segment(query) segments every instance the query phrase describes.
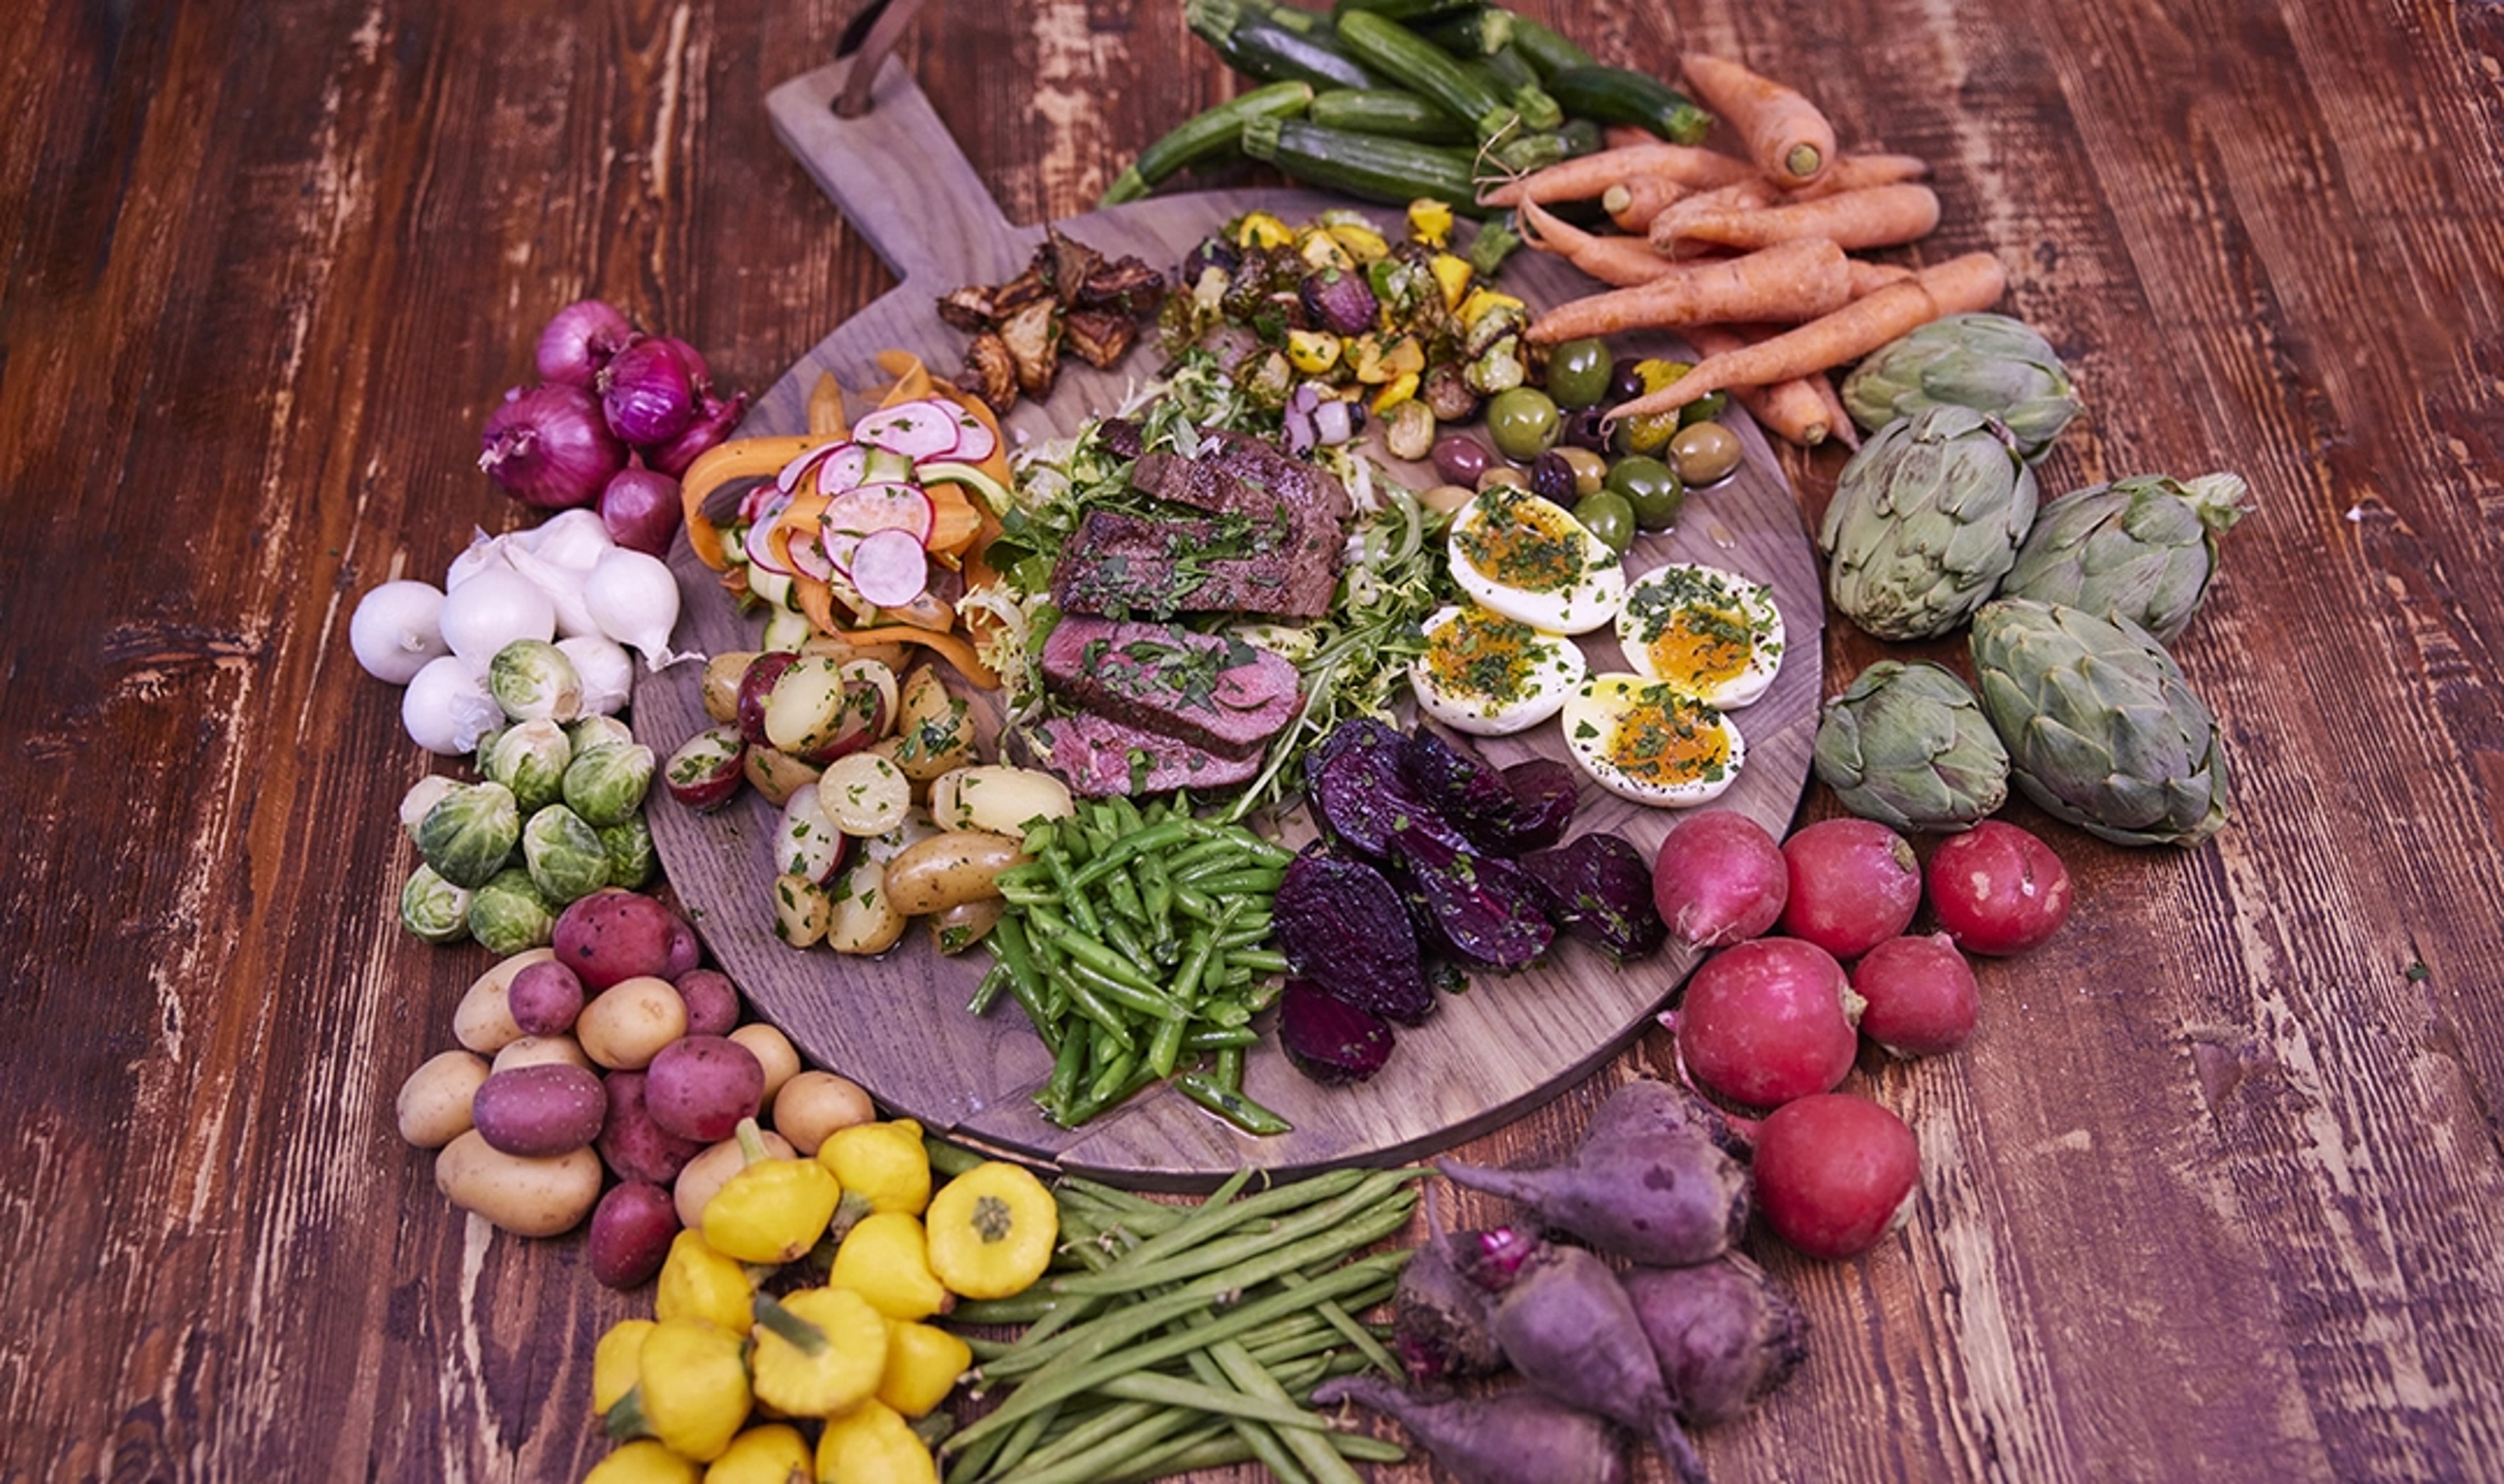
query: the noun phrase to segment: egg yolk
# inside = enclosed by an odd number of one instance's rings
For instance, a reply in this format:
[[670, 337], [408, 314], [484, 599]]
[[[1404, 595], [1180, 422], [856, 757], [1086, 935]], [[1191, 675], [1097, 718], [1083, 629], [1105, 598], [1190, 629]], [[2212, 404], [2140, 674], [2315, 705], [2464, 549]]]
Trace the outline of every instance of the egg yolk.
[[1626, 691], [1605, 750], [1609, 760], [1636, 782], [1664, 787], [1721, 778], [1728, 763], [1728, 742], [1716, 712], [1661, 684]]
[[1578, 528], [1560, 530], [1530, 498], [1505, 498], [1500, 491], [1489, 491], [1482, 516], [1455, 535], [1462, 554], [1478, 570], [1502, 585], [1527, 592], [1553, 592], [1569, 588], [1583, 577], [1586, 565], [1585, 545]]
[[1732, 679], [1744, 673], [1753, 655], [1753, 638], [1745, 622], [1723, 610], [1696, 607], [1682, 610], [1652, 637], [1645, 647], [1657, 674], [1698, 689]]
[[1427, 655], [1428, 673], [1440, 688], [1449, 694], [1474, 696], [1507, 703], [1524, 694], [1534, 663], [1535, 631], [1529, 626], [1483, 610], [1466, 610], [1436, 632]]

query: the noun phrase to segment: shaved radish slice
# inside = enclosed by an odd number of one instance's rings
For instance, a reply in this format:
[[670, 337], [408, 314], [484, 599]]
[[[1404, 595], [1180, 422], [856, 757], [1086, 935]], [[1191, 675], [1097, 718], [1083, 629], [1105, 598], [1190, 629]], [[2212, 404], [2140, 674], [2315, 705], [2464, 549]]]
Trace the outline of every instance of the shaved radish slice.
[[868, 460], [868, 449], [857, 442], [846, 442], [829, 451], [817, 468], [817, 488], [821, 494], [834, 495], [862, 484]]
[[997, 441], [989, 425], [971, 410], [960, 407], [954, 409], [957, 442], [942, 456], [956, 461], [978, 464], [989, 457], [996, 447]]
[[850, 583], [852, 556], [862, 537], [851, 533], [826, 532], [821, 529], [817, 545], [831, 569], [832, 577]]
[[789, 497], [779, 497], [768, 502], [766, 509], [748, 529], [744, 543], [750, 563], [771, 572], [787, 576], [792, 574], [790, 568], [775, 556], [770, 539], [789, 502]]
[[912, 603], [926, 591], [928, 572], [926, 556], [920, 540], [902, 530], [885, 530], [862, 537], [852, 554], [851, 582], [866, 601], [885, 608], [900, 607]]
[[834, 566], [824, 551], [819, 537], [814, 534], [794, 535], [787, 543], [787, 550], [796, 572], [822, 581], [830, 580], [835, 574]]
[[778, 510], [788, 501], [788, 496], [772, 483], [759, 481], [744, 493], [739, 505], [739, 519], [752, 526], [772, 510]]
[[854, 439], [918, 460], [945, 455], [956, 446], [959, 435], [956, 420], [958, 409], [950, 403], [924, 398], [898, 403], [863, 418], [854, 430]]
[[843, 446], [840, 442], [817, 445], [806, 450], [789, 461], [777, 475], [776, 486], [785, 493], [794, 490], [807, 471], [834, 449]]
[[845, 532], [860, 535], [887, 530], [904, 530], [918, 540], [926, 541], [935, 529], [936, 509], [928, 496], [917, 486], [900, 483], [873, 483], [859, 486], [832, 497], [819, 522], [827, 532]]

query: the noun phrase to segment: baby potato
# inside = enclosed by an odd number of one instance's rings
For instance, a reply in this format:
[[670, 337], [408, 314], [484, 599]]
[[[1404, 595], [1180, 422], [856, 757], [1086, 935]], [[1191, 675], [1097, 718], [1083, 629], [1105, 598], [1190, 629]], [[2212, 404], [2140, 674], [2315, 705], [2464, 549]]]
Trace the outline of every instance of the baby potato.
[[495, 1054], [492, 1070], [499, 1072], [531, 1065], [551, 1064], [571, 1065], [587, 1071], [595, 1069], [588, 1055], [572, 1035], [534, 1036], [525, 1035], [509, 1043]]
[[854, 1082], [833, 1073], [813, 1069], [799, 1072], [786, 1081], [772, 1100], [772, 1120], [776, 1130], [785, 1136], [801, 1154], [814, 1156], [826, 1138], [837, 1130], [876, 1121], [876, 1107], [866, 1091]]
[[924, 665], [902, 681], [895, 731], [886, 743], [887, 753], [916, 783], [926, 783], [948, 772], [972, 761], [976, 740], [970, 706], [963, 698], [952, 694], [934, 669]]
[[418, 1066], [402, 1084], [396, 1101], [398, 1129], [404, 1140], [418, 1149], [439, 1149], [473, 1126], [471, 1105], [475, 1093], [491, 1072], [487, 1060], [470, 1051], [457, 1049], [444, 1051]]
[[600, 1196], [604, 1172], [600, 1156], [587, 1146], [554, 1156], [531, 1157], [499, 1153], [473, 1128], [453, 1139], [435, 1157], [435, 1176], [439, 1191], [460, 1209], [482, 1217], [500, 1228], [526, 1237], [552, 1236], [574, 1228], [587, 1217]]
[[527, 966], [555, 958], [552, 948], [537, 948], [504, 958], [481, 975], [465, 994], [455, 1011], [453, 1025], [455, 1039], [468, 1050], [491, 1056], [525, 1034], [512, 1015], [507, 996], [514, 978]]
[[904, 820], [912, 805], [911, 781], [896, 764], [872, 752], [850, 755], [829, 765], [817, 789], [817, 804], [829, 820], [848, 837], [874, 837], [898, 827]]
[[998, 895], [997, 878], [1004, 869], [1026, 862], [1020, 840], [974, 829], [943, 833], [907, 848], [885, 868], [886, 895], [894, 911], [910, 917]]
[[669, 981], [647, 975], [624, 980], [591, 999], [576, 1019], [575, 1034], [582, 1049], [596, 1064], [609, 1069], [640, 1069], [645, 1067], [663, 1047], [686, 1034], [687, 1017], [684, 1003]]
[[775, 1026], [760, 1020], [739, 1026], [728, 1034], [728, 1039], [744, 1047], [755, 1056], [763, 1070], [764, 1078], [760, 1098], [765, 1103], [772, 1103], [782, 1086], [801, 1069], [799, 1054], [787, 1037]]
[[1049, 773], [1001, 765], [979, 765], [956, 769], [937, 778], [931, 786], [931, 815], [943, 830], [976, 830], [1022, 839], [1027, 826], [1035, 820], [1074, 817], [1074, 801], [1065, 783]]
[[749, 666], [759, 655], [753, 651], [732, 651], [713, 655], [707, 661], [701, 683], [703, 707], [709, 718], [716, 723], [730, 724], [739, 721], [738, 704], [741, 686]]
[[902, 938], [909, 920], [893, 904], [886, 883], [887, 869], [873, 852], [864, 852], [838, 878], [828, 893], [830, 908], [823, 942], [838, 952], [858, 955], [875, 955], [891, 948]]
[[832, 917], [832, 904], [828, 890], [807, 876], [787, 873], [778, 876], [774, 883], [775, 932], [779, 941], [794, 949], [810, 949], [824, 940]]
[[816, 780], [821, 771], [818, 767], [771, 746], [749, 745], [742, 755], [742, 768], [748, 783], [777, 808], [783, 805], [801, 784]]
[[[702, 1231], [704, 1208], [731, 1176], [746, 1165], [746, 1157], [736, 1137], [713, 1144], [692, 1158], [679, 1172], [673, 1186], [673, 1197], [681, 1225], [692, 1231]], [[798, 1151], [781, 1134], [768, 1130], [760, 1135], [770, 1157], [795, 1158]]]
[[846, 636], [816, 633], [800, 644], [798, 653], [805, 656], [827, 656], [844, 662], [858, 661], [873, 661], [893, 671], [900, 670], [907, 660], [910, 646], [900, 641], [861, 643]]

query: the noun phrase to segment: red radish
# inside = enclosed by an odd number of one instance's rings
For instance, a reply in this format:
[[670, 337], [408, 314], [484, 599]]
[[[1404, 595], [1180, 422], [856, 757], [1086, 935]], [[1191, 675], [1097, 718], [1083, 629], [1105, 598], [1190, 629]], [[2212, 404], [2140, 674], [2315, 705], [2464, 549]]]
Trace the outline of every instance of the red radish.
[[2048, 845], [2020, 826], [1985, 819], [1966, 832], [1947, 839], [1933, 851], [1928, 878], [1932, 910], [1940, 927], [1966, 951], [1990, 955], [2015, 954], [2036, 948], [2056, 933], [2069, 913], [2072, 883], [2064, 864]]
[[829, 581], [839, 574], [839, 569], [827, 553], [818, 533], [811, 533], [795, 536], [785, 544], [795, 572], [822, 581]]
[[1839, 959], [1853, 959], [1884, 940], [1904, 933], [1921, 902], [1922, 873], [1910, 843], [1883, 824], [1860, 818], [1837, 818], [1815, 823], [1793, 833], [1782, 846], [1789, 878], [1789, 894], [1779, 921], [1782, 932], [1816, 944]]
[[779, 522], [790, 503], [789, 496], [778, 495], [769, 499], [748, 529], [743, 543], [746, 554], [752, 565], [779, 575], [792, 575], [790, 569], [774, 553], [770, 539]]
[[1682, 1420], [1693, 1428], [1742, 1416], [1787, 1381], [1805, 1358], [1806, 1320], [1792, 1298], [1758, 1265], [1735, 1250], [1712, 1262], [1680, 1268], [1637, 1267], [1619, 1278], [1652, 1347], [1665, 1384]]
[[1871, 949], [1852, 971], [1853, 989], [1865, 1002], [1859, 1030], [1892, 1054], [1906, 1058], [1950, 1053], [1965, 1045], [1975, 1031], [1980, 1006], [1978, 988], [1972, 969], [1946, 933], [1894, 938]]
[[1789, 892], [1789, 873], [1781, 847], [1764, 828], [1747, 816], [1726, 810], [1690, 814], [1670, 832], [1654, 861], [1654, 900], [1672, 934], [1684, 943], [1706, 948], [1724, 947], [1764, 935], [1780, 917]]
[[950, 403], [924, 398], [898, 403], [863, 417], [852, 431], [855, 440], [917, 460], [946, 457], [960, 441], [956, 418], [960, 409]]
[[1672, 1022], [1682, 1059], [1706, 1091], [1752, 1108], [1771, 1108], [1837, 1087], [1852, 1068], [1858, 1048], [1857, 1023], [1861, 1007], [1836, 958], [1813, 943], [1770, 937], [1737, 945], [1709, 958], [1692, 976]]
[[997, 440], [988, 424], [969, 409], [956, 408], [956, 441], [954, 447], [941, 457], [951, 461], [978, 464], [989, 458], [997, 446]]
[[829, 450], [817, 466], [816, 474], [819, 493], [833, 497], [856, 487], [866, 478], [867, 450], [858, 443], [845, 442]]
[[1789, 1102], [1762, 1121], [1756, 1139], [1755, 1172], [1759, 1209], [1778, 1238], [1804, 1256], [1838, 1261], [1867, 1251], [1909, 1216], [1920, 1182], [1919, 1149], [1910, 1130], [1894, 1112], [1864, 1098], [1828, 1092]]
[[828, 443], [808, 448], [788, 461], [778, 473], [773, 487], [786, 495], [794, 492], [803, 478], [837, 450], [852, 446], [846, 443]]
[[832, 497], [819, 520], [826, 532], [864, 535], [885, 530], [904, 530], [922, 542], [935, 532], [936, 508], [929, 497], [916, 485], [890, 480], [861, 484]]
[[1353, 1402], [1393, 1418], [1426, 1448], [1442, 1470], [1462, 1484], [1624, 1484], [1628, 1474], [1621, 1442], [1608, 1421], [1527, 1389], [1511, 1389], [1486, 1398], [1457, 1397], [1442, 1400], [1411, 1397], [1375, 1376], [1365, 1373], [1325, 1381], [1310, 1398], [1316, 1407]]
[[910, 532], [885, 529], [862, 537], [852, 551], [850, 566], [851, 580], [863, 599], [883, 608], [897, 608], [911, 604], [928, 586], [928, 566], [922, 540]]

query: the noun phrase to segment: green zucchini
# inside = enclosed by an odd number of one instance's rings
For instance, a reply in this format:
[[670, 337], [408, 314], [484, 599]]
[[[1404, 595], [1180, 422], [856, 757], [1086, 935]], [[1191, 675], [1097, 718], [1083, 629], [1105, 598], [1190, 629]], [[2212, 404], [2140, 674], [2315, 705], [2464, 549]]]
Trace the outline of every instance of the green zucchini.
[[1243, 123], [1255, 117], [1290, 117], [1303, 113], [1316, 95], [1308, 83], [1288, 80], [1254, 88], [1195, 115], [1147, 147], [1097, 202], [1099, 208], [1138, 199], [1170, 176], [1191, 165], [1238, 153]]
[[1413, 30], [1438, 47], [1459, 57], [1492, 55], [1512, 42], [1514, 19], [1510, 12], [1483, 6], [1445, 16], [1408, 23]]
[[1512, 20], [1513, 44], [1544, 77], [1563, 68], [1596, 65], [1596, 58], [1548, 25], [1508, 11]]
[[1539, 84], [1535, 76], [1516, 78], [1498, 65], [1499, 61], [1518, 62], [1517, 55], [1509, 52], [1490, 57], [1459, 60], [1462, 71], [1504, 95], [1519, 118], [1521, 125], [1531, 130], [1547, 130], [1558, 127], [1563, 121], [1563, 109]]
[[1522, 110], [1490, 74], [1471, 71], [1469, 67], [1400, 23], [1365, 10], [1343, 10], [1337, 16], [1338, 32], [1349, 52], [1362, 63], [1471, 122], [1482, 140], [1518, 129], [1522, 121]]
[[1332, 30], [1320, 27], [1308, 33], [1276, 23], [1268, 17], [1276, 11], [1258, 0], [1185, 0], [1185, 19], [1190, 28], [1208, 42], [1235, 72], [1262, 82], [1302, 81], [1317, 88], [1377, 86], [1381, 81], [1351, 57]]
[[1483, 7], [1483, 0], [1334, 0], [1333, 10], [1335, 17], [1356, 12], [1374, 14], [1394, 21], [1412, 24], [1421, 21], [1443, 18]]
[[1305, 115], [1311, 121], [1324, 126], [1431, 144], [1472, 144], [1476, 136], [1471, 124], [1414, 93], [1395, 88], [1363, 89], [1326, 89], [1315, 94]]
[[1713, 123], [1712, 116], [1678, 89], [1650, 75], [1629, 69], [1598, 65], [1561, 67], [1548, 75], [1547, 90], [1570, 113], [1609, 122], [1636, 124], [1666, 140], [1685, 145], [1699, 144]]
[[1330, 127], [1296, 119], [1255, 118], [1242, 125], [1241, 148], [1249, 157], [1269, 162], [1297, 181], [1377, 203], [1403, 205], [1424, 196], [1441, 200], [1461, 214], [1481, 218], [1488, 209], [1477, 204], [1472, 156], [1467, 152]]

